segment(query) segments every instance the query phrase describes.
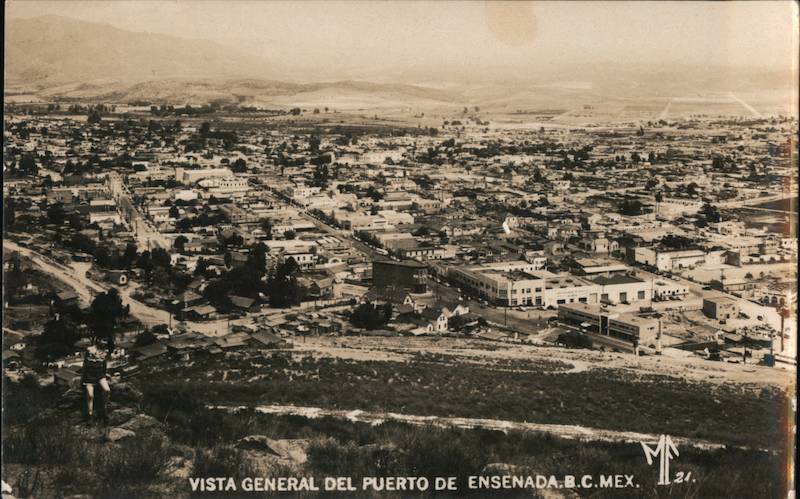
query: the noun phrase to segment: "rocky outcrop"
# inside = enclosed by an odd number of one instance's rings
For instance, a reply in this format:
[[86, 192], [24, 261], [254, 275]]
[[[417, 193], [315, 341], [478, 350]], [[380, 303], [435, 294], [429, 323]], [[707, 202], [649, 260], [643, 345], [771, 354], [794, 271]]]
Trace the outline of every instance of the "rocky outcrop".
[[107, 441], [112, 442], [116, 442], [126, 438], [135, 437], [136, 433], [132, 431], [122, 428], [116, 427], [110, 429], [107, 433], [105, 437]]
[[270, 454], [282, 460], [289, 461], [298, 464], [304, 464], [307, 460], [307, 449], [310, 441], [302, 439], [292, 439], [274, 440], [262, 435], [251, 435], [240, 439], [236, 446], [241, 449], [244, 450]]

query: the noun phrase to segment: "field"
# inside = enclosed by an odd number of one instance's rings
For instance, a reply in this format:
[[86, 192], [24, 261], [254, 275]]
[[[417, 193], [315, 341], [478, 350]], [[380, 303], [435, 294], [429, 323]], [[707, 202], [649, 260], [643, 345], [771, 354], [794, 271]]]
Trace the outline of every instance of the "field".
[[[468, 489], [470, 476], [551, 476], [562, 483], [565, 475], [630, 475], [636, 486], [622, 489], [492, 489], [492, 497], [666, 497], [786, 497], [788, 401], [794, 383], [786, 373], [775, 369], [627, 355], [452, 338], [400, 338], [320, 337], [298, 342], [293, 350], [273, 351], [241, 350], [183, 361], [166, 357], [145, 365], [139, 377], [112, 385], [110, 427], [81, 425], [78, 391], [50, 385], [40, 387], [33, 377], [14, 383], [4, 379], [3, 479], [21, 496], [50, 497], [85, 494], [97, 497], [244, 497], [240, 494], [204, 494], [191, 491], [189, 477], [265, 477], [313, 477], [321, 484], [326, 477], [349, 476], [355, 485], [370, 476], [454, 477], [458, 489], [451, 497], [487, 497], [487, 489]], [[640, 442], [654, 443], [662, 433], [674, 437], [681, 453], [672, 464], [672, 473], [691, 474], [692, 480], [659, 487], [657, 467], [647, 465]], [[280, 497], [409, 497], [409, 493], [360, 490], [350, 492], [286, 493]], [[295, 407], [296, 413], [272, 414], [261, 411], [278, 405]], [[380, 419], [359, 419], [357, 410], [385, 416]], [[430, 489], [412, 497], [448, 496]], [[488, 419], [494, 420], [494, 426], [476, 424]]]
[[586, 363], [544, 358], [533, 359], [474, 356], [474, 351], [439, 353], [387, 349], [382, 356], [359, 357], [357, 349], [348, 356], [333, 356], [306, 351], [260, 355], [234, 354], [225, 359], [211, 358], [196, 360], [189, 366], [160, 365], [140, 378], [146, 394], [177, 401], [187, 398], [214, 405], [254, 407], [276, 405], [398, 413], [423, 416], [474, 418], [580, 426], [600, 429], [672, 435], [731, 445], [765, 448], [782, 439], [788, 402], [784, 390], [771, 385], [717, 383], [598, 365], [587, 368]]

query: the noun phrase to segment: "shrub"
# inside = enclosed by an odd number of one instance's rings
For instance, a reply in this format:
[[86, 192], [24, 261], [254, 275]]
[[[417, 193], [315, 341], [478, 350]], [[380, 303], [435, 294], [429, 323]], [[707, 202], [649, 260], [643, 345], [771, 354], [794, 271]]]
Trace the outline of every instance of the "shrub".
[[[236, 483], [241, 483], [243, 478], [257, 476], [256, 470], [245, 454], [239, 449], [226, 446], [217, 446], [209, 450], [199, 450], [195, 453], [195, 457], [193, 463], [192, 476], [197, 477], [228, 477], [233, 478]], [[193, 491], [192, 496], [201, 496], [209, 494], [201, 491]]]
[[84, 447], [84, 443], [73, 427], [65, 423], [53, 424], [53, 425], [42, 422], [31, 422], [22, 428], [8, 429], [3, 441], [3, 458], [5, 462], [33, 465], [42, 464], [61, 464], [69, 462], [82, 455], [81, 449]]
[[404, 471], [410, 476], [427, 476], [431, 481], [437, 476], [455, 476], [461, 479], [471, 475], [478, 475], [487, 463], [487, 454], [474, 433], [454, 432], [438, 428], [427, 427], [405, 433], [406, 437], [399, 443], [399, 447], [404, 450], [403, 457]]
[[391, 305], [387, 304], [383, 307], [375, 306], [369, 303], [365, 303], [358, 306], [352, 313], [350, 317], [350, 321], [354, 326], [370, 330], [378, 329], [386, 325], [391, 318]]
[[124, 441], [118, 448], [106, 447], [96, 454], [94, 467], [101, 482], [100, 488], [103, 492], [102, 497], [121, 497], [142, 496], [144, 487], [151, 486], [161, 480], [169, 468], [169, 457], [168, 450], [161, 436], [156, 434], [146, 434]]
[[557, 343], [565, 345], [570, 348], [584, 348], [591, 349], [593, 345], [592, 340], [586, 335], [571, 331], [570, 332], [560, 333], [557, 339]]

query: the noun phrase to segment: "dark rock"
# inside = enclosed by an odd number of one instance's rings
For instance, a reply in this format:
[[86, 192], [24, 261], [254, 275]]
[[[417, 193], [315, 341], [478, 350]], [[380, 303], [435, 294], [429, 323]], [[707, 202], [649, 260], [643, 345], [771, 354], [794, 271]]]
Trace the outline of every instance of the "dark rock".
[[82, 386], [81, 388], [73, 388], [66, 391], [61, 395], [57, 404], [59, 408], [67, 408], [80, 407], [84, 400], [84, 394]]
[[109, 421], [111, 425], [118, 426], [127, 422], [133, 418], [137, 413], [135, 409], [128, 407], [122, 407], [115, 410], [110, 411], [109, 416]]
[[271, 439], [263, 435], [251, 435], [241, 438], [236, 446], [242, 449], [263, 451], [278, 455], [278, 453], [273, 450], [271, 446]]
[[119, 427], [121, 428], [137, 432], [148, 429], [159, 429], [161, 425], [155, 418], [145, 414], [137, 414]]
[[125, 405], [134, 405], [139, 403], [142, 399], [142, 393], [130, 383], [126, 382], [121, 382], [116, 384], [111, 385], [111, 399], [115, 402]]

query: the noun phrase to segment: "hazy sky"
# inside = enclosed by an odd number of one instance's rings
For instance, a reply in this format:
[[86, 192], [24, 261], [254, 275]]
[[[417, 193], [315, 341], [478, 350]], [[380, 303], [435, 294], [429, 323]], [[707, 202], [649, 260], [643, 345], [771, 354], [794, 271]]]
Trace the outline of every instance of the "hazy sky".
[[109, 24], [123, 29], [163, 33], [185, 37], [210, 39], [249, 52], [259, 53], [279, 64], [300, 64], [306, 67], [357, 69], [424, 67], [445, 63], [453, 67], [478, 68], [559, 62], [684, 63], [707, 65], [741, 65], [786, 68], [796, 61], [798, 15], [796, 2], [562, 2], [510, 3], [490, 2], [267, 2], [195, 0], [151, 1], [95, 1], [87, 2], [6, 0], [7, 18], [54, 14]]

